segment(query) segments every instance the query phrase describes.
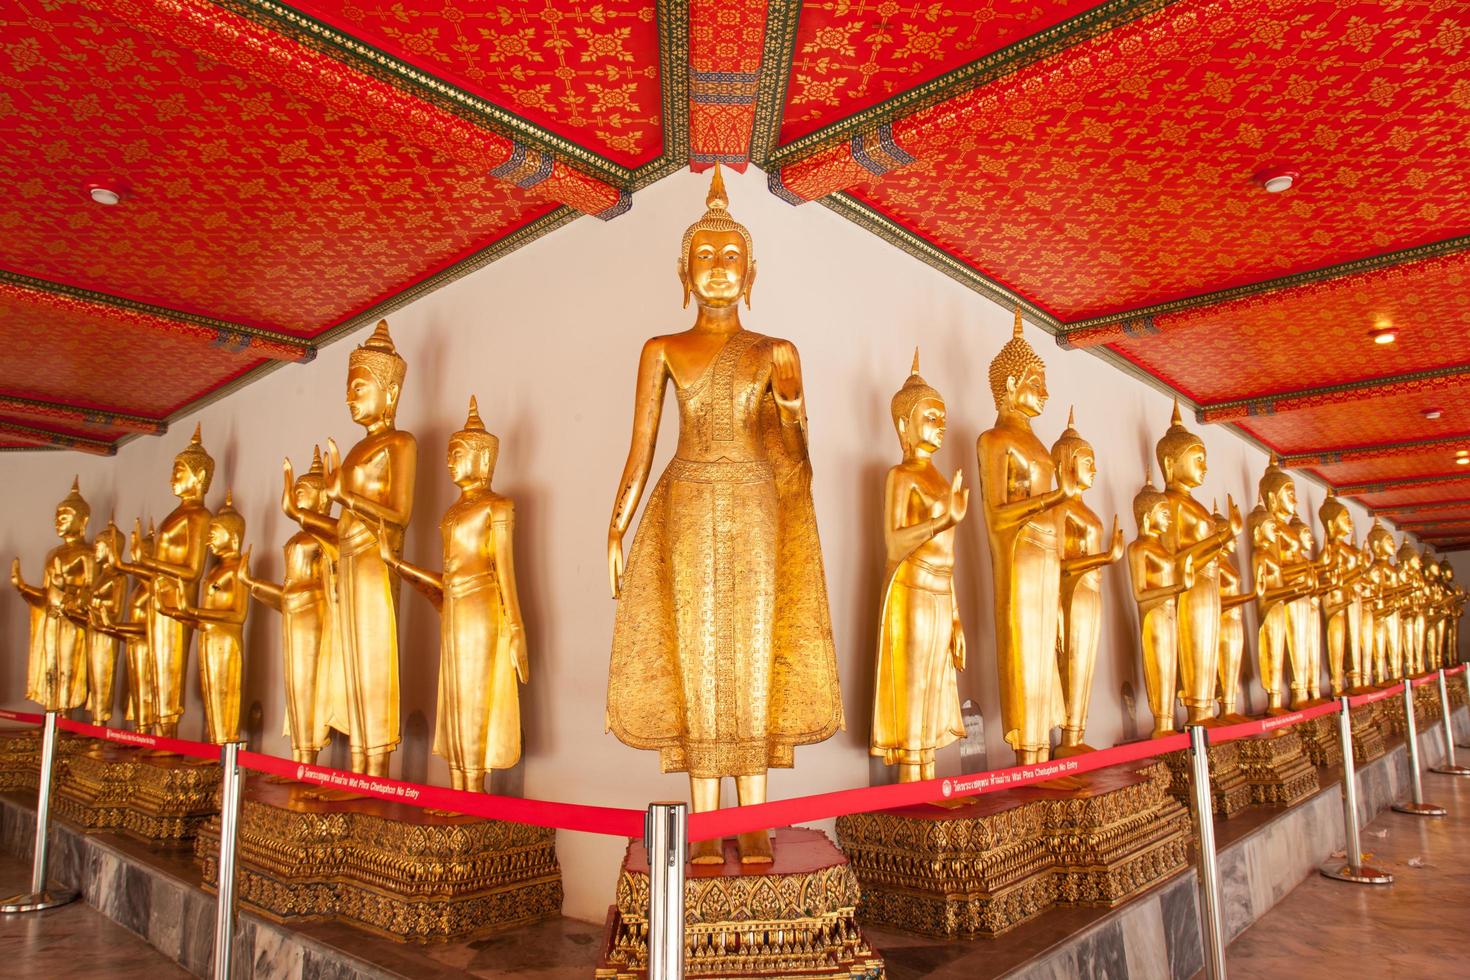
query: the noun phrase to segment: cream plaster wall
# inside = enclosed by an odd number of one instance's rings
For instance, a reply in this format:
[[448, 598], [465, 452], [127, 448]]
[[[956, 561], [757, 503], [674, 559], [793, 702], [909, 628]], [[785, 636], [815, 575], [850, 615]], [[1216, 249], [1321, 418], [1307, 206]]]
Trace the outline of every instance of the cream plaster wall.
[[[641, 192], [631, 213], [605, 224], [587, 218], [419, 301], [390, 318], [394, 335], [409, 367], [398, 423], [420, 441], [419, 489], [406, 553], [418, 563], [439, 566], [437, 518], [455, 496], [442, 461], [447, 436], [461, 425], [469, 393], [502, 443], [496, 486], [518, 502], [517, 558], [531, 650], [532, 682], [524, 691], [526, 759], [516, 771], [496, 775], [495, 790], [542, 798], [631, 807], [686, 793], [682, 776], [659, 774], [656, 754], [625, 748], [602, 728], [614, 603], [608, 596], [604, 542], [615, 486], [626, 455], [636, 358], [646, 336], [687, 327], [674, 270], [681, 230], [702, 211], [706, 179], [683, 174]], [[836, 738], [797, 752], [797, 769], [772, 772], [769, 791], [776, 798], [867, 784], [871, 771], [866, 751], [882, 546], [879, 517], [884, 473], [899, 454], [886, 407], [919, 344], [926, 378], [949, 398], [949, 436], [937, 462], [978, 486], [974, 442], [995, 417], [985, 378], [988, 362], [1009, 334], [1011, 314], [815, 204], [793, 209], [766, 192], [763, 174], [728, 175], [734, 214], [752, 228], [760, 270], [747, 327], [795, 341], [802, 355], [813, 443], [815, 490], [848, 725]], [[196, 414], [218, 466], [209, 503], [218, 506], [229, 486], [246, 520], [258, 575], [280, 575], [280, 545], [291, 530], [278, 508], [282, 454], [305, 466], [313, 442], [333, 435], [345, 449], [359, 436], [342, 403], [345, 362], [361, 335], [328, 348], [312, 365], [288, 366]], [[0, 454], [0, 556], [21, 555], [32, 579], [53, 542], [52, 512], [75, 472], [94, 510], [93, 532], [112, 510], [125, 525], [137, 514], [160, 519], [173, 505], [166, 486], [171, 458], [189, 439], [193, 416], [162, 438], [137, 438], [111, 460], [66, 453]], [[1131, 500], [1171, 412], [1168, 398], [1082, 352], [1062, 352], [1044, 332], [1028, 327], [1027, 336], [1047, 362], [1051, 401], [1035, 428], [1047, 445], [1061, 432], [1070, 402], [1097, 452], [1102, 475], [1088, 502], [1106, 518], [1117, 510], [1132, 537]], [[977, 494], [960, 536], [959, 581], [972, 662], [960, 686], [984, 711], [991, 767], [1011, 764], [999, 731], [987, 547]], [[395, 775], [446, 784], [446, 767], [427, 751], [437, 670], [437, 615], [421, 598], [405, 589], [402, 657], [404, 745], [395, 758]], [[1106, 573], [1106, 625], [1091, 708], [1089, 743], [1106, 746], [1150, 722], [1142, 704], [1134, 721], [1125, 720], [1119, 691], [1125, 682], [1142, 696], [1134, 607], [1121, 563]], [[251, 736], [265, 751], [286, 754], [277, 614], [257, 605], [248, 626], [245, 704], [264, 711]], [[612, 839], [564, 833], [560, 839], [568, 915], [599, 921], [609, 903], [623, 844]], [[1231, 493], [1247, 511], [1266, 457], [1224, 429], [1200, 426], [1211, 464], [1203, 500]], [[0, 632], [5, 648], [0, 704], [23, 707], [25, 610], [13, 591], [0, 589]], [[202, 718], [192, 659], [184, 737], [200, 735]], [[1244, 671], [1252, 709], [1264, 707], [1250, 651]], [[1304, 513], [1315, 514], [1322, 488], [1299, 481]], [[657, 467], [668, 461], [674, 426], [666, 424]], [[956, 746], [942, 754], [941, 773], [958, 771]]]

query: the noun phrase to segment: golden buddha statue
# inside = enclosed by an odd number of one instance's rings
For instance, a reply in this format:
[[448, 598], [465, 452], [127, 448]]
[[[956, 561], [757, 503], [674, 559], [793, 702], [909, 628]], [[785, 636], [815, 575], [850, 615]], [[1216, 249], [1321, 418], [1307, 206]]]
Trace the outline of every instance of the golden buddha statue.
[[[1357, 550], [1358, 562], [1356, 569], [1357, 576], [1352, 585], [1352, 599], [1359, 611], [1358, 643], [1355, 661], [1350, 659], [1350, 664], [1356, 664], [1358, 672], [1355, 679], [1350, 665], [1349, 672], [1349, 686], [1352, 691], [1359, 692], [1370, 687], [1382, 679], [1374, 597], [1377, 586], [1374, 576], [1375, 568], [1374, 557], [1365, 537], [1363, 546]], [[1351, 645], [1351, 630], [1348, 638]]]
[[[329, 742], [331, 729], [348, 733], [346, 694], [335, 616], [335, 555], [312, 533], [303, 529], [290, 536], [283, 548], [284, 577], [280, 585], [255, 578], [244, 563], [237, 572], [253, 597], [281, 614], [287, 702], [286, 734], [291, 741], [293, 761], [314, 764], [321, 749]], [[282, 511], [290, 516], [293, 510], [309, 512], [329, 521], [330, 502], [327, 497], [319, 447], [314, 447], [311, 468], [294, 482], [287, 476], [282, 497]]]
[[1044, 363], [1023, 337], [1021, 311], [1017, 306], [1012, 336], [989, 366], [989, 383], [998, 414], [995, 426], [980, 435], [977, 445], [983, 503], [992, 562], [996, 638], [1003, 734], [1021, 764], [1046, 760], [1050, 752], [1050, 730], [1066, 720], [1056, 653], [1060, 633], [1061, 545], [1058, 532], [1058, 507], [1065, 498], [1065, 491], [1054, 486], [1054, 460], [1032, 430], [1031, 420], [1040, 414], [1047, 399]]
[[86, 631], [89, 679], [88, 710], [95, 725], [106, 725], [113, 715], [118, 638], [116, 634], [98, 626], [104, 608], [112, 619], [121, 619], [127, 596], [127, 576], [115, 567], [122, 552], [125, 537], [110, 519], [107, 525], [97, 536], [93, 545], [94, 579], [89, 588], [86, 607], [78, 618]]
[[917, 350], [910, 376], [891, 401], [891, 412], [904, 460], [887, 473], [884, 495], [885, 584], [881, 613], [870, 753], [897, 767], [901, 783], [935, 777], [935, 750], [964, 736], [956, 673], [965, 667], [966, 648], [954, 590], [954, 528], [966, 515], [969, 490], [962, 488], [962, 471], [957, 469], [951, 481], [942, 477], [931, 459], [943, 441], [947, 417], [945, 401], [920, 375]]
[[487, 771], [512, 767], [522, 756], [518, 683], [528, 682], [527, 642], [517, 594], [513, 553], [514, 502], [490, 489], [499, 450], [498, 437], [486, 431], [472, 396], [465, 426], [448, 440], [448, 469], [461, 494], [441, 520], [444, 562], [442, 575], [414, 565], [395, 554], [386, 536], [379, 535], [380, 553], [384, 562], [432, 601], [441, 614], [441, 654], [434, 751], [449, 762], [452, 788], [484, 793]]
[[1056, 510], [1061, 544], [1060, 615], [1058, 662], [1064, 712], [1058, 758], [1092, 750], [1083, 741], [1100, 637], [1102, 610], [1102, 568], [1119, 560], [1124, 554], [1124, 538], [1115, 513], [1111, 535], [1105, 536], [1102, 520], [1082, 501], [1082, 494], [1093, 486], [1097, 472], [1094, 448], [1075, 429], [1074, 412], [1069, 408], [1067, 428], [1050, 449], [1058, 485], [1064, 496]]
[[1362, 558], [1355, 544], [1351, 514], [1330, 487], [1318, 513], [1323, 528], [1324, 540], [1322, 559], [1326, 564], [1332, 586], [1321, 598], [1321, 611], [1326, 620], [1328, 666], [1332, 693], [1336, 698], [1351, 688], [1360, 687], [1362, 682], [1362, 604], [1357, 594], [1356, 583], [1363, 573]]
[[[659, 750], [662, 770], [689, 772], [694, 811], [718, 809], [721, 777], [733, 776], [741, 805], [765, 801], [767, 768], [792, 766], [794, 746], [822, 741], [841, 727], [843, 719], [820, 548], [811, 496], [806, 415], [800, 364], [795, 345], [743, 329], [737, 301], [748, 298], [757, 271], [749, 232], [731, 217], [719, 167], [715, 167], [704, 216], [685, 232], [678, 269], [687, 300], [692, 294], [699, 309], [692, 329], [648, 340], [640, 355], [631, 446], [617, 492], [608, 534], [609, 573], [617, 607], [610, 672], [607, 716], [608, 728], [629, 747]], [[681, 427], [675, 457], [652, 491], [624, 570], [622, 544], [649, 479], [665, 388], [671, 383], [677, 395]], [[764, 832], [740, 835], [742, 861], [758, 864], [771, 861], [769, 835]], [[697, 863], [723, 863], [721, 841], [693, 843], [690, 858]]]
[[[120, 610], [95, 601], [89, 611], [93, 627], [123, 642], [128, 689], [126, 698], [125, 719], [133, 722], [135, 731], [157, 733], [157, 702], [154, 660], [149, 647], [148, 626], [151, 619], [152, 593], [151, 578], [139, 577]], [[125, 563], [120, 551], [109, 556], [109, 562], [123, 569], [137, 566], [142, 555], [151, 554], [154, 546], [155, 530], [151, 520], [145, 535], [141, 529], [141, 521], [135, 521], [136, 530], [132, 537], [131, 550]]]
[[1152, 738], [1166, 737], [1175, 730], [1175, 701], [1178, 691], [1177, 663], [1180, 647], [1177, 623], [1177, 599], [1195, 584], [1193, 551], [1175, 552], [1167, 544], [1174, 506], [1168, 496], [1155, 488], [1150, 478], [1134, 498], [1133, 507], [1138, 534], [1127, 550], [1132, 591], [1139, 610], [1142, 655], [1149, 706], [1154, 718]]
[[1288, 528], [1298, 541], [1300, 558], [1311, 566], [1312, 574], [1312, 587], [1297, 602], [1305, 603], [1303, 616], [1299, 621], [1300, 635], [1304, 643], [1306, 668], [1305, 684], [1308, 705], [1321, 700], [1322, 652], [1323, 623], [1322, 618], [1322, 596], [1333, 587], [1325, 556], [1314, 556], [1316, 543], [1310, 527], [1299, 515], [1294, 515]]
[[55, 529], [62, 543], [46, 555], [41, 586], [32, 586], [24, 581], [18, 557], [12, 563], [10, 580], [30, 609], [30, 638], [26, 698], [42, 705], [44, 710], [64, 712], [82, 705], [87, 700], [87, 646], [85, 633], [74, 618], [85, 614], [86, 595], [94, 580], [93, 553], [84, 536], [91, 509], [81, 494], [75, 478], [70, 493], [56, 506]]
[[[378, 537], [384, 535], [393, 554], [401, 554], [403, 535], [412, 513], [417, 450], [413, 435], [395, 428], [395, 417], [407, 365], [393, 345], [386, 321], [379, 321], [371, 337], [350, 355], [346, 399], [352, 418], [366, 430], [365, 436], [342, 458], [334, 441], [328, 440], [327, 464], [322, 475], [327, 496], [341, 507], [337, 518], [292, 506], [287, 514], [337, 555], [337, 628], [345, 684], [352, 769], [376, 776], [387, 776], [391, 754], [399, 742], [398, 576], [383, 562]], [[288, 460], [284, 467], [288, 482], [292, 475]]]
[[1426, 669], [1437, 670], [1443, 665], [1443, 648], [1445, 631], [1444, 592], [1440, 579], [1440, 565], [1429, 555], [1423, 552], [1421, 556], [1426, 584], [1427, 599], [1426, 606]]
[[[1267, 575], [1268, 588], [1277, 594], [1283, 610], [1280, 627], [1283, 631], [1286, 654], [1291, 666], [1290, 688], [1293, 707], [1300, 708], [1310, 697], [1310, 664], [1309, 605], [1305, 599], [1316, 586], [1315, 566], [1302, 553], [1301, 537], [1291, 526], [1297, 514], [1297, 498], [1294, 480], [1280, 465], [1274, 453], [1258, 484], [1258, 491], [1273, 526], [1268, 533], [1273, 553], [1268, 557], [1276, 572]], [[1264, 644], [1268, 629], [1274, 644], [1276, 624], [1265, 623], [1266, 606], [1275, 607], [1275, 602], [1261, 605]], [[1278, 707], [1270, 699], [1271, 688], [1267, 687], [1271, 711]], [[1289, 595], [1279, 590], [1292, 587]]]
[[[1243, 663], [1245, 634], [1243, 619], [1243, 606], [1259, 597], [1262, 587], [1255, 577], [1247, 587], [1235, 562], [1236, 542], [1232, 533], [1217, 561], [1219, 576], [1221, 611], [1218, 664], [1220, 717], [1233, 722], [1244, 720], [1244, 716], [1239, 712], [1240, 672]], [[1212, 505], [1212, 517], [1219, 529], [1229, 528], [1229, 520]]]
[[1403, 677], [1402, 660], [1402, 634], [1400, 623], [1399, 601], [1402, 594], [1399, 571], [1394, 564], [1396, 545], [1390, 532], [1375, 518], [1365, 541], [1374, 559], [1370, 569], [1370, 579], [1374, 586], [1375, 653], [1381, 666], [1378, 673], [1378, 683], [1384, 684], [1399, 680]]
[[153, 674], [156, 733], [174, 738], [183, 709], [184, 683], [192, 626], [164, 610], [190, 607], [197, 599], [199, 581], [203, 573], [211, 515], [203, 502], [213, 477], [214, 461], [203, 447], [198, 425], [188, 446], [176, 456], [171, 473], [171, 487], [180, 504], [157, 526], [152, 550], [145, 552], [134, 546], [132, 563], [119, 563], [118, 568], [150, 583], [148, 642]]
[[1221, 616], [1218, 561], [1227, 544], [1243, 528], [1242, 518], [1232, 499], [1227, 495], [1228, 522], [1218, 529], [1210, 512], [1191, 493], [1203, 483], [1207, 470], [1206, 451], [1202, 440], [1183, 425], [1176, 400], [1169, 429], [1157, 444], [1156, 454], [1165, 483], [1164, 491], [1171, 509], [1164, 545], [1173, 553], [1193, 557], [1194, 583], [1178, 600], [1177, 626], [1179, 637], [1178, 672], [1183, 703], [1188, 713], [1188, 724], [1202, 723], [1214, 717]]
[[248, 565], [248, 552], [241, 554], [246, 522], [233, 506], [231, 493], [227, 493], [223, 507], [212, 517], [207, 530], [208, 549], [217, 559], [202, 580], [202, 599], [198, 606], [184, 602], [175, 594], [163, 593], [160, 599], [164, 613], [199, 629], [199, 673], [205, 712], [205, 740], [216, 745], [239, 740], [243, 658], [243, 630], [248, 612], [250, 591], [239, 571]]
[[1401, 586], [1404, 590], [1400, 605], [1400, 627], [1402, 634], [1402, 643], [1404, 668], [1407, 675], [1417, 676], [1425, 671], [1425, 632], [1424, 583], [1421, 556], [1406, 536], [1399, 549], [1397, 557]]
[[1260, 484], [1261, 499], [1251, 513], [1249, 522], [1252, 545], [1251, 565], [1253, 578], [1259, 583], [1257, 597], [1258, 627], [1258, 659], [1262, 686], [1267, 696], [1267, 714], [1286, 714], [1287, 687], [1284, 674], [1289, 627], [1287, 605], [1302, 593], [1300, 582], [1290, 579], [1281, 561], [1281, 551], [1278, 541], [1282, 526], [1265, 502], [1269, 499], [1276, 508], [1295, 505], [1294, 484], [1280, 469], [1268, 469]]
[[1458, 637], [1458, 626], [1467, 598], [1466, 592], [1454, 582], [1454, 570], [1448, 559], [1441, 559], [1441, 580], [1447, 591], [1446, 601], [1447, 605], [1446, 620], [1445, 661], [1446, 665], [1458, 664], [1460, 660]]

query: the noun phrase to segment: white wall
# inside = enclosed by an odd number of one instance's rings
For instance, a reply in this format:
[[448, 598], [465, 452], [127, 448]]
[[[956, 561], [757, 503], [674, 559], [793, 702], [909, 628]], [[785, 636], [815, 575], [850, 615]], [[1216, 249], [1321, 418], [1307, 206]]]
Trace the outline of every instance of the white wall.
[[[660, 775], [656, 754], [625, 748], [602, 728], [614, 604], [607, 592], [606, 528], [628, 441], [636, 357], [645, 337], [686, 328], [674, 266], [682, 231], [702, 212], [707, 179], [683, 174], [640, 192], [631, 213], [606, 224], [586, 218], [396, 313], [391, 330], [409, 366], [398, 424], [417, 435], [420, 447], [419, 491], [406, 554], [420, 564], [439, 566], [437, 519], [454, 496], [443, 462], [446, 437], [460, 426], [470, 393], [502, 445], [496, 486], [517, 500], [520, 587], [530, 639], [532, 682], [524, 692], [526, 758], [517, 770], [496, 776], [495, 790], [542, 798], [631, 807], [686, 793], [682, 775]], [[926, 379], [948, 397], [951, 425], [940, 468], [963, 467], [970, 487], [979, 487], [973, 446], [995, 415], [986, 380], [987, 365], [1010, 332], [1011, 314], [817, 205], [792, 208], [767, 193], [761, 173], [727, 174], [733, 213], [752, 229], [760, 269], [747, 327], [795, 341], [801, 352], [808, 394], [818, 520], [822, 535], [848, 728], [826, 743], [797, 751], [797, 769], [772, 772], [772, 798], [865, 785], [871, 776], [866, 747], [882, 550], [880, 512], [884, 472], [900, 456], [887, 408], [919, 344]], [[313, 364], [287, 367], [199, 412], [206, 445], [218, 462], [211, 506], [232, 486], [261, 575], [281, 572], [280, 546], [292, 528], [278, 510], [283, 453], [304, 468], [313, 442], [334, 435], [344, 450], [360, 435], [342, 404], [346, 359], [363, 334], [329, 348]], [[32, 580], [54, 540], [51, 514], [76, 472], [94, 511], [93, 532], [113, 509], [126, 529], [135, 515], [160, 519], [174, 505], [167, 486], [171, 458], [189, 440], [192, 416], [163, 437], [136, 439], [111, 460], [70, 453], [1, 454], [0, 556], [20, 555]], [[1046, 361], [1052, 401], [1035, 428], [1048, 446], [1064, 427], [1068, 403], [1076, 404], [1079, 430], [1096, 445], [1101, 475], [1087, 500], [1107, 521], [1116, 510], [1132, 537], [1131, 500], [1171, 412], [1168, 398], [1082, 352], [1063, 352], [1042, 331], [1028, 327], [1027, 336]], [[984, 711], [991, 767], [1013, 761], [1000, 737], [987, 550], [977, 494], [960, 536], [958, 573], [972, 662], [961, 687]], [[447, 770], [427, 752], [439, 649], [436, 614], [420, 597], [405, 589], [402, 658], [405, 742], [395, 758], [395, 775], [447, 785]], [[1127, 572], [1121, 563], [1106, 573], [1106, 622], [1087, 735], [1091, 745], [1110, 745], [1125, 733], [1119, 688], [1128, 682], [1139, 694], [1138, 727], [1148, 728]], [[248, 626], [245, 706], [261, 703], [263, 750], [286, 754], [278, 616], [257, 605]], [[562, 833], [567, 915], [599, 922], [610, 902], [623, 844], [610, 839]], [[1266, 457], [1225, 430], [1201, 426], [1211, 469], [1202, 500], [1230, 493], [1248, 511]], [[7, 652], [0, 675], [0, 704], [23, 707], [26, 615], [14, 592], [0, 590], [0, 634]], [[191, 665], [190, 699], [181, 734], [198, 738], [204, 721]], [[1251, 709], [1264, 708], [1250, 650], [1244, 668]], [[1299, 480], [1303, 512], [1315, 516], [1322, 488]], [[658, 467], [669, 458], [675, 417], [670, 396]], [[941, 773], [957, 771], [957, 747], [941, 756]]]

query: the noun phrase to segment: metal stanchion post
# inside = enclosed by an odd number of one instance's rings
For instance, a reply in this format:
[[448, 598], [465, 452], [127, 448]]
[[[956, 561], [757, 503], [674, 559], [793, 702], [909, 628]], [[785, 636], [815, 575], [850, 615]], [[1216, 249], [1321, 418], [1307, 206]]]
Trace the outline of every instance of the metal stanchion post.
[[44, 720], [41, 758], [39, 766], [36, 823], [31, 890], [27, 893], [0, 900], [0, 912], [9, 913], [40, 911], [69, 903], [78, 897], [78, 891], [62, 888], [48, 888], [49, 810], [56, 754], [58, 713], [48, 710]]
[[1412, 681], [1407, 675], [1403, 682], [1409, 772], [1412, 796], [1410, 802], [1392, 804], [1392, 810], [1413, 815], [1430, 816], [1444, 816], [1447, 811], [1443, 806], [1423, 802], [1417, 742], [1417, 728], [1413, 700]]
[[1453, 732], [1453, 718], [1448, 693], [1445, 669], [1438, 669], [1438, 682], [1443, 719], [1443, 739], [1445, 747], [1445, 758], [1442, 765], [1431, 767], [1430, 771], [1441, 774], [1460, 776], [1470, 776], [1470, 768], [1457, 764], [1455, 753], [1455, 744]]
[[238, 762], [239, 742], [229, 742], [222, 745], [221, 766], [221, 813], [217, 884], [217, 908], [213, 957], [213, 980], [228, 980], [231, 975], [234, 925], [234, 896], [238, 825], [242, 779]]
[[1334, 860], [1319, 869], [1321, 874], [1330, 878], [1357, 883], [1386, 884], [1393, 882], [1393, 874], [1364, 865], [1362, 861], [1357, 805], [1357, 795], [1351, 731], [1350, 704], [1348, 697], [1340, 697], [1341, 711], [1338, 721], [1343, 762], [1343, 797], [1346, 865]]
[[650, 886], [648, 980], [684, 980], [684, 885], [687, 856], [687, 805], [681, 802], [650, 804], [645, 819], [645, 844], [648, 860]]
[[1201, 909], [1201, 928], [1204, 944], [1205, 974], [1211, 980], [1225, 980], [1225, 936], [1222, 922], [1207, 748], [1208, 741], [1207, 730], [1202, 726], [1196, 725], [1189, 728], [1193, 771], [1192, 785], [1200, 851]]

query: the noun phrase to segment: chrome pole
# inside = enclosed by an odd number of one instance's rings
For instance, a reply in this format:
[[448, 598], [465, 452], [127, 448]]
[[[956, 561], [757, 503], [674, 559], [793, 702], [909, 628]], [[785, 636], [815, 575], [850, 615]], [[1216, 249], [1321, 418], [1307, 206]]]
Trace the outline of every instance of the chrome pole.
[[1470, 768], [1457, 764], [1455, 752], [1451, 707], [1448, 695], [1447, 683], [1445, 670], [1441, 667], [1438, 671], [1438, 683], [1443, 719], [1443, 738], [1445, 749], [1445, 757], [1442, 765], [1430, 767], [1430, 771], [1441, 774], [1460, 776], [1470, 776]]
[[651, 803], [645, 818], [645, 840], [650, 880], [648, 980], [684, 980], [684, 882], [687, 857], [687, 805], [681, 802]]
[[1362, 859], [1357, 803], [1355, 768], [1351, 730], [1350, 703], [1348, 697], [1340, 697], [1341, 710], [1338, 721], [1343, 764], [1343, 799], [1346, 865], [1333, 860], [1319, 869], [1321, 874], [1332, 879], [1358, 883], [1387, 884], [1394, 880], [1392, 874], [1364, 865]]
[[1392, 804], [1392, 810], [1413, 815], [1430, 816], [1443, 816], [1448, 811], [1442, 806], [1423, 802], [1417, 742], [1417, 728], [1413, 700], [1412, 683], [1410, 678], [1406, 676], [1403, 682], [1406, 722], [1408, 761], [1412, 797], [1410, 802]]
[[217, 881], [217, 905], [212, 977], [216, 980], [228, 980], [231, 975], [234, 926], [237, 841], [242, 782], [238, 759], [240, 743], [228, 742], [222, 746], [221, 767], [221, 823]]
[[1220, 906], [1218, 872], [1207, 749], [1208, 741], [1207, 731], [1202, 725], [1189, 727], [1193, 773], [1192, 785], [1200, 851], [1201, 913], [1201, 929], [1204, 941], [1205, 975], [1211, 980], [1222, 980], [1226, 977], [1225, 958], [1225, 939]]
[[0, 900], [0, 912], [9, 913], [40, 911], [70, 903], [79, 896], [76, 890], [64, 888], [48, 888], [49, 838], [49, 810], [56, 754], [58, 712], [47, 711], [43, 725], [41, 758], [39, 764], [36, 822], [31, 889], [28, 893]]

